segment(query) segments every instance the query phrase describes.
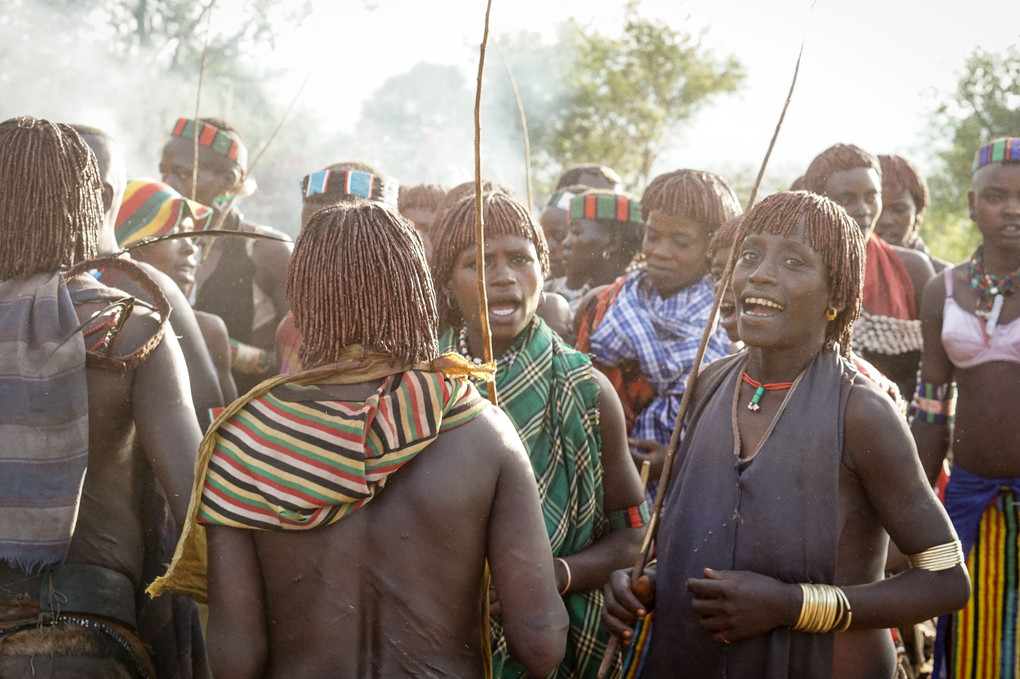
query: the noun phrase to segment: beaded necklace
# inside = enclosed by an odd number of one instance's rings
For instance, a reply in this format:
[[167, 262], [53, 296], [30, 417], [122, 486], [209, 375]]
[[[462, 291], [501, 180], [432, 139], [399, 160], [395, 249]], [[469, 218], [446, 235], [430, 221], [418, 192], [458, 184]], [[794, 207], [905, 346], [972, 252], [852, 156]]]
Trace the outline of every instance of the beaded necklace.
[[789, 389], [793, 386], [793, 382], [785, 382], [764, 384], [752, 378], [745, 372], [742, 375], [742, 381], [756, 389], [747, 407], [749, 411], [756, 412], [760, 410], [759, 402], [766, 391], [781, 390]]
[[1006, 295], [1012, 295], [1016, 290], [1020, 281], [1020, 269], [1016, 270], [1004, 277], [993, 276], [985, 271], [983, 265], [983, 244], [976, 249], [967, 266], [967, 274], [971, 288], [975, 290], [978, 296], [978, 306], [982, 308], [977, 309], [976, 314], [986, 319], [986, 335], [993, 334], [999, 319]]
[[464, 325], [459, 334], [458, 345], [459, 353], [466, 359], [473, 362], [476, 365], [480, 365], [483, 363], [483, 359], [471, 356], [467, 346], [467, 329]]

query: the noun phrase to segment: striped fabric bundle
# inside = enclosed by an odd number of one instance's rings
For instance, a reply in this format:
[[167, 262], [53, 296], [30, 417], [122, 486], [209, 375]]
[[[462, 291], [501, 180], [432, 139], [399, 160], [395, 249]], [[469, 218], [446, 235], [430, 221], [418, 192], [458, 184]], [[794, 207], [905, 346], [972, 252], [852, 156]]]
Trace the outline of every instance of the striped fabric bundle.
[[[213, 215], [212, 209], [195, 201], [187, 199], [170, 186], [162, 182], [144, 179], [128, 181], [122, 200], [115, 227], [115, 235], [119, 246], [124, 247], [149, 237], [186, 230], [204, 230]], [[185, 224], [188, 219], [193, 220], [191, 225]]]
[[74, 306], [61, 274], [53, 273], [0, 282], [0, 431], [4, 445], [0, 449], [0, 560], [28, 572], [65, 558], [75, 522], [88, 458], [88, 401], [85, 366], [86, 350]]
[[197, 518], [200, 523], [269, 530], [304, 530], [333, 523], [370, 501], [391, 475], [444, 432], [472, 420], [487, 404], [464, 378], [447, 378], [437, 373], [410, 371], [389, 377], [366, 402], [339, 402], [315, 386], [284, 384], [253, 400], [221, 426], [206, 476]]

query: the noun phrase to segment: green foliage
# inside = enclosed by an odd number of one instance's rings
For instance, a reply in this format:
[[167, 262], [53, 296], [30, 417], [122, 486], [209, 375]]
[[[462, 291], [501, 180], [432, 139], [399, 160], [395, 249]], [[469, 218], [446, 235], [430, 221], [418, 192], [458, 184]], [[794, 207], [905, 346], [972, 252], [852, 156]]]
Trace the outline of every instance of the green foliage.
[[968, 217], [967, 194], [971, 186], [971, 170], [974, 153], [981, 146], [997, 138], [1008, 136], [1020, 136], [1020, 50], [1013, 47], [1001, 52], [988, 52], [978, 48], [968, 58], [956, 89], [936, 111], [933, 117], [933, 143], [946, 148], [937, 154], [939, 166], [935, 174], [928, 178], [933, 204], [925, 216], [922, 234], [933, 253], [955, 262], [967, 258], [980, 241], [980, 236]]
[[569, 103], [557, 128], [552, 153], [565, 166], [581, 162], [599, 162], [613, 167], [633, 186], [643, 185], [647, 179], [654, 159], [668, 141], [669, 135], [716, 95], [734, 91], [744, 78], [743, 66], [732, 56], [719, 60], [701, 46], [701, 34], [692, 34], [677, 30], [659, 21], [638, 16], [638, 3], [633, 0], [626, 5], [622, 33], [618, 36], [608, 36], [576, 24], [572, 25], [569, 45], [576, 53], [576, 62], [571, 74]]

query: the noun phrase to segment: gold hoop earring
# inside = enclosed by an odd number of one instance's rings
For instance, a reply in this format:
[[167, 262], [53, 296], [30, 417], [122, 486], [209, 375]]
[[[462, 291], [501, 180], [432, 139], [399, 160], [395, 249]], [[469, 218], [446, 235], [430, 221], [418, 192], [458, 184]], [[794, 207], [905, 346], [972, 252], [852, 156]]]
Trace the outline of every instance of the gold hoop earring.
[[836, 319], [838, 312], [835, 308], [828, 307], [825, 312], [825, 315], [828, 321], [832, 321]]

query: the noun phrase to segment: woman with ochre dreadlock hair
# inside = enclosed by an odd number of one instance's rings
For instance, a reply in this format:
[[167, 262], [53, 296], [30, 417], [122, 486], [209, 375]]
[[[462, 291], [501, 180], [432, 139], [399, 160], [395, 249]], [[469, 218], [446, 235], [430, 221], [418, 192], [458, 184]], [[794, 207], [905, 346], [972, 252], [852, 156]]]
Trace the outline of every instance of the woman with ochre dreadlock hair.
[[812, 161], [805, 175], [805, 184], [810, 191], [829, 198], [841, 206], [857, 224], [865, 239], [867, 252], [861, 315], [854, 334], [854, 350], [889, 377], [903, 394], [912, 393], [921, 353], [922, 341], [918, 311], [924, 286], [934, 273], [931, 263], [919, 252], [889, 244], [875, 235], [875, 226], [883, 207], [881, 166], [877, 157], [852, 144], [836, 144], [822, 152]]
[[[806, 192], [781, 192], [767, 197], [744, 215], [736, 242], [732, 284], [744, 352], [721, 359], [704, 368], [694, 389], [657, 537], [656, 562], [631, 586], [628, 570], [614, 573], [606, 590], [607, 627], [626, 641], [642, 641], [634, 656], [646, 679], [675, 676], [677, 666], [695, 678], [894, 677], [896, 654], [888, 628], [920, 621], [965, 604], [970, 585], [961, 561], [939, 557], [957, 536], [925, 476], [902, 417], [888, 397], [847, 360], [849, 340], [862, 297], [864, 239], [852, 219], [831, 200]], [[907, 554], [914, 555], [914, 568], [886, 578], [885, 562], [890, 538]], [[639, 613], [646, 618], [639, 636], [630, 629]], [[654, 610], [648, 644], [646, 614]]]
[[[596, 677], [607, 639], [600, 620], [602, 601], [600, 590], [610, 572], [634, 560], [647, 514], [638, 477], [627, 450], [622, 410], [611, 384], [593, 368], [587, 356], [570, 348], [536, 313], [549, 260], [544, 234], [527, 207], [504, 191], [490, 191], [482, 194], [485, 233], [485, 275], [493, 352], [497, 365], [495, 382], [500, 404], [521, 435], [536, 477], [555, 564], [556, 581], [571, 618], [565, 658], [553, 677]], [[472, 195], [453, 206], [435, 230], [434, 274], [443, 332], [439, 342], [441, 351], [458, 351], [469, 359], [483, 354], [477, 285], [475, 220], [477, 202]], [[494, 677], [522, 677], [525, 670], [510, 656], [496, 617], [493, 632]], [[499, 612], [498, 580], [492, 608]], [[478, 382], [479, 389], [487, 390], [487, 383]]]
[[315, 213], [300, 233], [288, 268], [287, 291], [296, 325], [303, 335], [301, 358], [306, 369], [337, 361], [346, 347], [360, 343], [365, 349], [389, 354], [398, 360], [413, 364], [435, 358], [437, 316], [434, 291], [420, 237], [409, 220], [378, 204], [352, 199], [351, 206], [332, 206]]
[[[764, 200], [755, 208], [753, 221], [748, 213], [743, 219], [734, 240], [739, 243], [750, 234], [765, 233], [791, 238], [795, 232], [800, 232], [805, 243], [821, 256], [826, 272], [828, 285], [836, 313], [835, 319], [826, 325], [824, 351], [833, 350], [838, 345], [839, 354], [850, 359], [850, 348], [853, 326], [860, 314], [864, 264], [863, 249], [863, 237], [848, 226], [853, 225], [846, 212], [833, 202], [808, 192], [790, 192], [781, 199]], [[734, 261], [740, 260], [740, 248], [733, 248]]]
[[29, 276], [34, 273], [54, 271], [95, 256], [99, 229], [104, 217], [100, 179], [94, 154], [70, 126], [24, 116], [0, 122], [0, 279]]
[[930, 193], [925, 179], [918, 168], [908, 159], [898, 155], [879, 155], [882, 179], [882, 210], [875, 227], [875, 233], [888, 243], [922, 252], [929, 260], [937, 274], [949, 266], [948, 262], [932, 255], [920, 234], [924, 214], [930, 203]]
[[[597, 367], [610, 377], [624, 406], [635, 465], [651, 462], [651, 479], [658, 479], [686, 385], [706, 323], [715, 322], [710, 317], [715, 288], [709, 275], [708, 252], [709, 241], [719, 225], [741, 213], [739, 202], [727, 182], [715, 173], [683, 169], [656, 176], [645, 190], [640, 203], [645, 226], [642, 247], [645, 264], [619, 278], [610, 285], [592, 290], [580, 303], [575, 321], [578, 350], [589, 352]], [[706, 363], [726, 355], [731, 344], [722, 326], [715, 328], [702, 360]], [[654, 498], [656, 482], [648, 485], [649, 501]]]

